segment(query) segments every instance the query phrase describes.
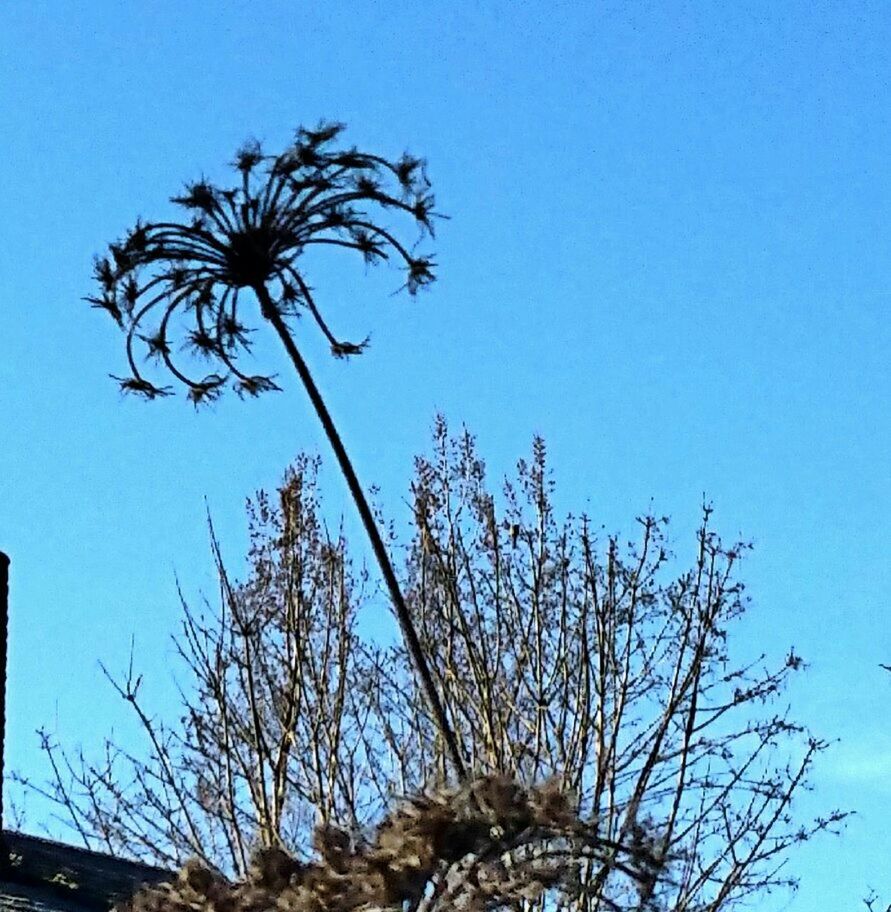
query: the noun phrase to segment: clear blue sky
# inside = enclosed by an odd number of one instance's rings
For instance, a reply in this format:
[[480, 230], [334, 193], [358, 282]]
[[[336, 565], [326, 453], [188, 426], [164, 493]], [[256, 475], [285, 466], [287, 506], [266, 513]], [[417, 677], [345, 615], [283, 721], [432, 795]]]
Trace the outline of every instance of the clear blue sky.
[[[541, 432], [548, 442], [562, 506], [629, 532], [637, 512], [671, 513], [681, 555], [704, 493], [715, 502], [718, 528], [757, 543], [744, 572], [756, 604], [735, 635], [734, 650], [780, 658], [792, 644], [813, 666], [789, 694], [794, 709], [818, 734], [843, 740], [821, 766], [803, 810], [845, 806], [860, 811], [843, 838], [812, 845], [791, 860], [804, 885], [788, 907], [796, 912], [856, 908], [867, 883], [891, 892], [887, 861], [891, 827], [891, 680], [876, 664], [891, 659], [891, 320], [890, 13], [887, 5], [855, 2], [712, 3], [404, 2], [142, 2], [14, 0], [0, 5], [0, 328], [0, 547], [13, 557], [7, 765], [36, 775], [43, 771], [34, 728], [46, 724], [67, 743], [95, 744], [111, 725], [126, 731], [126, 713], [99, 675], [98, 658], [122, 668], [131, 634], [160, 701], [168, 699], [169, 634], [178, 620], [174, 571], [190, 594], [213, 587], [204, 523], [205, 496], [234, 562], [244, 548], [243, 500], [260, 486], [271, 487], [300, 448], [328, 452], [304, 395], [278, 360], [287, 392], [245, 404], [232, 397], [197, 415], [181, 398], [149, 405], [120, 398], [107, 373], [124, 371], [121, 340], [112, 323], [80, 301], [91, 292], [91, 257], [141, 215], [161, 215], [185, 178], [221, 176], [238, 143], [252, 135], [278, 149], [297, 125], [328, 117], [349, 123], [348, 141], [396, 157], [406, 148], [426, 157], [445, 221], [436, 246], [440, 280], [419, 300], [390, 296], [398, 275], [325, 259], [310, 273], [322, 301], [348, 338], [372, 332], [372, 349], [351, 363], [334, 362], [316, 336], [304, 346], [366, 482], [379, 484], [388, 514], [401, 521], [414, 454], [424, 449], [435, 410], [474, 430], [496, 480]], [[339, 477], [328, 469], [328, 504], [347, 506]]]

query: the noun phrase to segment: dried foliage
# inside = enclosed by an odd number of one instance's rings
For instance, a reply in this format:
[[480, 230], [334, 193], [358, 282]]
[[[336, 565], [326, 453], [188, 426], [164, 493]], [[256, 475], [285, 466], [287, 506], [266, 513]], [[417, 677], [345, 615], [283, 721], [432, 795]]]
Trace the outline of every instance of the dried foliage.
[[[280, 848], [265, 849], [256, 853], [244, 881], [232, 884], [197, 861], [186, 863], [174, 883], [147, 888], [119, 909], [123, 912], [188, 912], [199, 909], [235, 912], [276, 908], [285, 912], [350, 912], [359, 908], [478, 909], [540, 899], [546, 890], [571, 892], [578, 868], [587, 857], [606, 861], [606, 850], [594, 827], [583, 824], [575, 815], [566, 794], [555, 781], [538, 788], [524, 789], [503, 775], [481, 777], [459, 789], [445, 790], [404, 802], [385, 818], [368, 841], [328, 822], [315, 830], [316, 861], [300, 862]], [[647, 860], [633, 856], [612, 862], [633, 880], [647, 880], [655, 876]]]
[[[261, 496], [252, 509], [250, 572], [243, 585], [231, 585], [220, 563], [221, 612], [212, 623], [186, 607], [184, 632], [177, 642], [195, 680], [181, 729], [165, 728], [143, 709], [132, 677], [119, 687], [142, 719], [151, 746], [147, 760], [122, 753], [109, 742], [104, 765], [70, 757], [47, 738], [45, 745], [58, 775], [46, 792], [72, 817], [87, 842], [124, 855], [179, 865], [192, 856], [215, 873], [247, 882], [219, 896], [249, 895], [259, 876], [250, 874], [252, 851], [311, 856], [313, 824], [340, 844], [368, 895], [358, 900], [351, 885], [335, 902], [452, 906], [460, 902], [528, 909], [558, 908], [580, 912], [644, 908], [710, 912], [794, 880], [784, 870], [791, 847], [841, 822], [838, 811], [811, 822], [796, 820], [791, 803], [824, 745], [793, 722], [781, 701], [784, 686], [804, 664], [792, 649], [772, 667], [763, 658], [737, 663], [727, 647], [729, 627], [743, 614], [747, 599], [735, 572], [746, 545], [725, 546], [711, 529], [706, 509], [691, 567], [683, 569], [668, 551], [666, 520], [641, 516], [637, 543], [597, 536], [586, 517], [557, 522], [543, 442], [497, 495], [491, 493], [472, 437], [452, 438], [439, 420], [431, 456], [418, 460], [413, 490], [413, 525], [404, 568], [408, 604], [462, 751], [472, 759], [477, 784], [512, 796], [494, 816], [485, 816], [499, 802], [453, 786], [442, 733], [431, 716], [403, 646], [383, 646], [357, 633], [356, 610], [373, 595], [351, 567], [343, 538], [326, 534], [321, 518], [314, 462], [299, 460], [280, 491], [280, 505]], [[369, 866], [396, 832], [400, 858], [416, 859], [404, 893], [380, 895]], [[302, 890], [304, 871], [336, 870], [321, 836], [315, 837], [322, 861], [283, 863]], [[416, 834], [435, 820], [450, 834], [436, 850]], [[469, 816], [478, 828], [468, 844], [448, 828]], [[560, 859], [558, 882], [535, 866]], [[395, 810], [398, 795], [426, 795]], [[326, 903], [316, 894], [292, 902]], [[548, 812], [528, 810], [554, 801]]]

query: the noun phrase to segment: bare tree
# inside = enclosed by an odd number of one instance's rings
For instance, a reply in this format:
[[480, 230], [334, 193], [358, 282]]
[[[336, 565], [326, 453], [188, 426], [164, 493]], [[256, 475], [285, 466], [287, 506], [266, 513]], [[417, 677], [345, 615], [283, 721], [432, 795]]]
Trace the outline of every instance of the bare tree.
[[296, 340], [295, 318], [309, 314], [338, 359], [362, 353], [369, 339], [354, 344], [335, 336], [322, 314], [304, 271], [303, 257], [317, 247], [358, 252], [367, 265], [393, 259], [406, 269], [405, 287], [412, 296], [434, 280], [432, 258], [413, 253], [383, 219], [390, 212], [410, 217], [423, 235], [433, 234], [434, 202], [422, 160], [406, 155], [393, 161], [352, 148], [331, 148], [344, 125], [324, 122], [314, 130], [298, 129], [295, 142], [280, 155], [265, 155], [257, 142], [247, 143], [237, 154], [233, 166], [240, 176], [235, 187], [220, 189], [204, 179], [187, 185], [185, 193], [171, 200], [190, 216], [182, 221], [138, 222], [121, 242], [111, 244], [108, 257], [96, 259], [94, 274], [101, 292], [87, 301], [110, 314], [125, 333], [129, 376], [117, 379], [123, 390], [151, 399], [170, 394], [170, 388], [153, 383], [137, 360], [137, 349], [185, 387], [194, 405], [216, 399], [228, 384], [242, 397], [279, 389], [272, 374], [252, 375], [239, 368], [239, 357], [250, 349], [249, 329], [242, 318], [251, 301], [282, 344], [308, 394], [347, 483], [386, 584], [410, 655], [459, 777], [464, 775], [464, 758], [459, 754], [379, 530], [341, 437]]
[[[556, 521], [544, 441], [535, 439], [531, 461], [519, 463], [517, 477], [495, 498], [486, 487], [484, 465], [468, 432], [452, 440], [442, 419], [436, 425], [433, 457], [418, 460], [414, 496], [416, 534], [410, 560], [408, 591], [423, 645], [437, 674], [462, 745], [479, 769], [503, 771], [526, 783], [559, 774], [578, 797], [580, 812], [616, 843], [640, 841], [658, 858], [673, 859], [672, 873], [649, 883], [643, 897], [675, 910], [716, 909], [749, 894], [794, 882], [783, 873], [789, 847], [844, 819], [839, 811], [805, 825], [795, 822], [790, 805], [816, 755], [827, 746], [775, 707], [788, 678], [804, 665], [792, 648], [778, 667], [768, 668], [762, 655], [751, 662], [733, 662], [726, 646], [728, 626], [746, 610], [744, 587], [735, 574], [747, 544], [724, 545], [710, 526], [711, 507], [705, 506], [692, 567], [673, 576], [664, 517], [640, 516], [638, 540], [622, 546], [614, 535], [599, 541], [587, 517]], [[587, 867], [580, 888], [584, 909], [611, 908], [616, 901], [610, 866]]]
[[[102, 764], [67, 753], [43, 735], [57, 777], [44, 792], [66, 812], [87, 843], [141, 859], [179, 865], [192, 855], [214, 871], [259, 884], [267, 874], [251, 864], [252, 849], [308, 855], [313, 819], [320, 823], [314, 842], [326, 872], [332, 863], [324, 834], [336, 833], [344, 876], [367, 882], [385, 839], [406, 812], [427, 835], [422, 852], [415, 829], [399, 844], [412, 861], [412, 888], [323, 907], [345, 911], [365, 902], [405, 902], [412, 910], [448, 904], [536, 908], [551, 903], [575, 912], [621, 909], [714, 910], [794, 880], [784, 871], [791, 847], [842, 821], [840, 811], [809, 822], [796, 821], [791, 803], [824, 745], [776, 707], [788, 678], [804, 665], [792, 649], [774, 669], [756, 660], [736, 664], [727, 649], [728, 630], [747, 604], [735, 572], [746, 545], [725, 546], [711, 529], [706, 507], [691, 567], [681, 570], [667, 549], [665, 519], [640, 517], [636, 544], [596, 535], [587, 517], [556, 521], [543, 441], [496, 497], [487, 489], [484, 466], [468, 433], [453, 439], [440, 419], [431, 455], [417, 462], [412, 533], [405, 551], [407, 602], [464, 752], [473, 759], [474, 781], [457, 792], [449, 783], [446, 744], [414, 678], [404, 646], [384, 647], [357, 634], [354, 618], [366, 596], [364, 575], [353, 572], [342, 536], [328, 536], [320, 518], [315, 462], [299, 459], [280, 490], [278, 505], [261, 495], [251, 508], [250, 574], [243, 584], [231, 583], [214, 546], [220, 580], [220, 610], [207, 618], [184, 604], [184, 628], [176, 643], [196, 683], [183, 691], [185, 713], [179, 729], [161, 725], [143, 708], [132, 671], [117, 687], [138, 713], [150, 745], [147, 757], [123, 753], [109, 741]], [[461, 842], [452, 826], [474, 820], [470, 842]], [[311, 864], [291, 885], [323, 877]], [[398, 795], [422, 796], [393, 811]], [[219, 880], [198, 877], [206, 896]], [[549, 803], [551, 818], [528, 810]]]

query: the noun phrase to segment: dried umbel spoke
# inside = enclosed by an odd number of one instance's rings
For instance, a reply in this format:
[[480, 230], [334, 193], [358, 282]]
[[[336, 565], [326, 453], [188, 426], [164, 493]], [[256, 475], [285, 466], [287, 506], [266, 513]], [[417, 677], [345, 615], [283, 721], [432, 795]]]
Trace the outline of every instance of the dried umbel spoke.
[[263, 316], [274, 321], [307, 314], [322, 333], [337, 358], [362, 353], [368, 342], [339, 339], [325, 320], [302, 268], [301, 256], [314, 246], [325, 245], [356, 252], [369, 265], [389, 260], [404, 268], [404, 286], [412, 296], [433, 280], [433, 261], [400, 241], [386, 220], [392, 215], [413, 220], [422, 236], [433, 234], [434, 202], [421, 160], [405, 155], [396, 161], [334, 145], [344, 126], [324, 123], [314, 130], [298, 129], [295, 142], [280, 155], [265, 155], [258, 143], [248, 143], [237, 154], [232, 166], [239, 176], [234, 186], [222, 189], [203, 179], [187, 185], [172, 201], [188, 214], [182, 221], [138, 222], [122, 241], [111, 245], [107, 256], [96, 260], [94, 274], [100, 292], [88, 299], [93, 306], [106, 310], [125, 331], [130, 376], [116, 377], [123, 390], [151, 398], [170, 394], [171, 388], [146, 377], [145, 361], [161, 364], [186, 390], [195, 404], [215, 399], [228, 384], [243, 396], [279, 389], [272, 375], [244, 372], [237, 361], [250, 347], [250, 331], [243, 319], [245, 290], [259, 300]]

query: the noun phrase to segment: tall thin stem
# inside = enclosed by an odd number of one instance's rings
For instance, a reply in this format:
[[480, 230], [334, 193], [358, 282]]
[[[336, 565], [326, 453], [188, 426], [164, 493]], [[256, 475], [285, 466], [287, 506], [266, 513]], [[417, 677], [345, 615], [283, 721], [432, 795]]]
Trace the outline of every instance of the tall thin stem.
[[261, 306], [261, 313], [273, 326], [286, 350], [307, 392], [329, 440], [356, 505], [393, 603], [399, 624], [431, 709], [446, 743], [459, 779], [466, 779], [467, 772], [460, 749], [447, 717], [427, 663], [418, 637], [390, 560], [371, 510], [351, 462], [331, 416], [305, 361], [297, 348], [292, 336], [265, 286], [259, 283], [253, 289]]

